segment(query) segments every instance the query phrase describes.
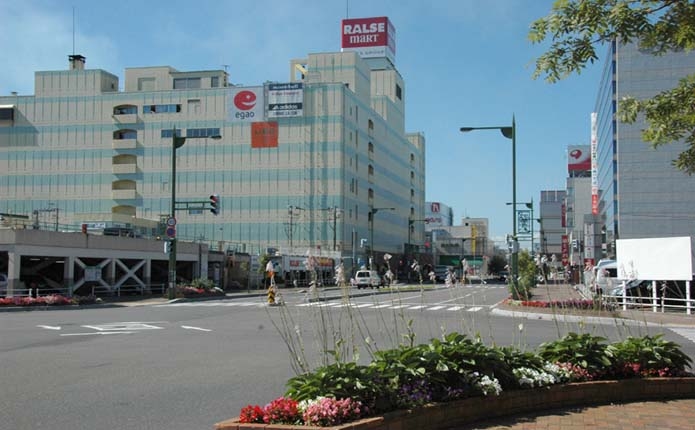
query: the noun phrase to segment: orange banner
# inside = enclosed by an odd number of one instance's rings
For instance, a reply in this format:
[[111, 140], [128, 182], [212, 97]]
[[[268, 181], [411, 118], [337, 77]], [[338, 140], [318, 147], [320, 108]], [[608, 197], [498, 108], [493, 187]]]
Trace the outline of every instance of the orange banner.
[[253, 122], [251, 132], [251, 144], [252, 148], [274, 148], [278, 147], [278, 122]]

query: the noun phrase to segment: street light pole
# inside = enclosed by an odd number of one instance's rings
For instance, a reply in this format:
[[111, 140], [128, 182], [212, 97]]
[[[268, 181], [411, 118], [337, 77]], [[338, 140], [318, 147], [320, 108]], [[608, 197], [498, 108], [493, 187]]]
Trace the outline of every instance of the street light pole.
[[[171, 188], [171, 203], [170, 218], [175, 218], [176, 210], [176, 150], [183, 146], [186, 141], [186, 137], [177, 136], [177, 130], [175, 126], [172, 130], [172, 144], [171, 167], [171, 176], [170, 180]], [[170, 244], [169, 251], [168, 278], [168, 299], [171, 300], [175, 298], [176, 278], [177, 244], [177, 240], [176, 235], [168, 240]], [[222, 136], [216, 135], [214, 136], [204, 136], [219, 140]]]
[[483, 130], [498, 129], [504, 137], [512, 140], [512, 216], [513, 220], [512, 225], [513, 229], [512, 238], [511, 261], [512, 283], [512, 287], [516, 290], [518, 279], [518, 243], [516, 221], [516, 133], [515, 116], [513, 115], [511, 126], [475, 127], [461, 127], [460, 132], [468, 132], [476, 130]]

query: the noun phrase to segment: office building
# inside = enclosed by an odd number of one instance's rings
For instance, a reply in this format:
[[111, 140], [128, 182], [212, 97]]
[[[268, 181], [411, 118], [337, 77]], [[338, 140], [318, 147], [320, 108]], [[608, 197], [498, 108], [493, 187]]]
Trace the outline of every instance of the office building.
[[635, 43], [625, 44], [614, 42], [610, 46], [596, 102], [597, 184], [599, 198], [596, 212], [604, 226], [596, 234], [603, 243], [606, 256], [615, 257], [615, 239], [693, 236], [695, 231], [695, 179], [672, 166], [672, 161], [687, 147], [682, 143], [666, 144], [655, 149], [642, 140], [641, 133], [647, 126], [642, 116], [633, 124], [622, 123], [617, 117], [620, 99], [630, 96], [640, 99], [650, 98], [662, 91], [675, 87], [679, 80], [695, 72], [695, 52], [671, 52], [656, 56], [641, 51]]

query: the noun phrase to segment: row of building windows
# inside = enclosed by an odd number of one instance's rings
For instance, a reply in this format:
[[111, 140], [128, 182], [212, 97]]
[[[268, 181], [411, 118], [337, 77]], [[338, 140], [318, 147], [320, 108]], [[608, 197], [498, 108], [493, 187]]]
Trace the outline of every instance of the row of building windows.
[[181, 104], [163, 104], [159, 105], [143, 105], [143, 114], [166, 113], [177, 113], [181, 112]]
[[[220, 128], [211, 128], [187, 128], [185, 137], [190, 138], [197, 138], [216, 137], [221, 136], [221, 132]], [[118, 140], [131, 139], [137, 139], [137, 130], [125, 129], [123, 130], [117, 130], [114, 134], [114, 139]], [[161, 138], [171, 138], [174, 133], [174, 129], [163, 129], [160, 133]], [[176, 129], [176, 137], [182, 137], [182, 129]]]
[[[214, 137], [221, 136], [220, 128], [188, 128], [186, 131], [186, 138], [199, 138]], [[165, 129], [161, 131], [161, 138], [171, 138], [173, 135], [173, 129]], [[182, 137], [182, 130], [176, 128], [176, 133], [177, 137]]]

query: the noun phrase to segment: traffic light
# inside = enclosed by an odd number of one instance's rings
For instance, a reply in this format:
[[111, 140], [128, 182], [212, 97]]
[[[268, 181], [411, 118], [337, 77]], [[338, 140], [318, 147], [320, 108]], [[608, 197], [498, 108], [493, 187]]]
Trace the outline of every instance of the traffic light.
[[212, 194], [214, 195], [210, 195], [209, 200], [210, 198], [210, 212], [214, 214], [214, 215], [218, 215], [220, 211], [220, 198], [218, 194]]

